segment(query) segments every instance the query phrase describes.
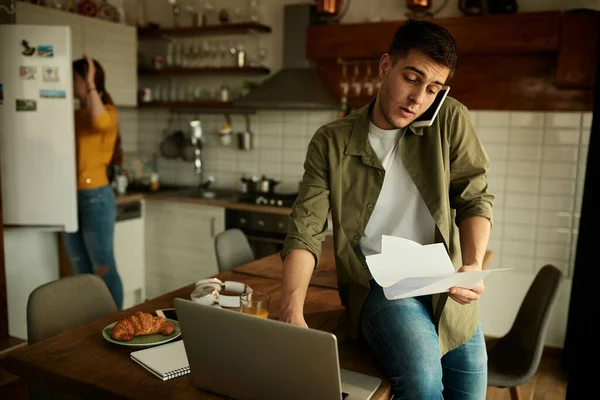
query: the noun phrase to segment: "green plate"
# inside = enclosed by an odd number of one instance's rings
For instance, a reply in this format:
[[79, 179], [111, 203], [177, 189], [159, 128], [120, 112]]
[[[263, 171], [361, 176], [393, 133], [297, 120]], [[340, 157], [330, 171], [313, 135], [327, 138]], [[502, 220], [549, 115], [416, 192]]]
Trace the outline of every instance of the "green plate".
[[108, 341], [119, 345], [137, 347], [147, 347], [162, 344], [170, 341], [180, 336], [181, 332], [178, 321], [170, 319], [166, 319], [174, 324], [175, 330], [171, 335], [167, 336], [160, 334], [154, 334], [134, 337], [131, 341], [121, 341], [113, 339], [110, 334], [112, 329], [117, 322], [114, 322], [106, 326], [102, 331], [102, 336]]

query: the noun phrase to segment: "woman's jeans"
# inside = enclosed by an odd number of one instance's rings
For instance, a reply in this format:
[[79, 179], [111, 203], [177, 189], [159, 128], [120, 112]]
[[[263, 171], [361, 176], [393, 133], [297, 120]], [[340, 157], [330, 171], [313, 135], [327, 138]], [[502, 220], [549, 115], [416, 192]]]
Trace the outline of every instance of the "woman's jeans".
[[65, 245], [68, 252], [73, 270], [77, 274], [96, 274], [104, 280], [118, 308], [122, 310], [123, 296], [122, 283], [116, 267], [113, 244], [114, 240], [114, 230], [116, 219], [116, 202], [111, 187], [107, 186], [85, 190], [79, 190], [77, 194], [78, 200], [78, 216], [79, 230], [74, 233], [66, 233], [64, 237]]
[[385, 298], [382, 288], [371, 280], [371, 291], [364, 305], [361, 320], [361, 332], [383, 367], [391, 383], [395, 399], [408, 400], [406, 399], [433, 400], [439, 399], [484, 400], [486, 396], [487, 382], [487, 353], [483, 334], [480, 325], [469, 341], [441, 357], [436, 329], [432, 319], [432, 304], [431, 295], [404, 299], [392, 300]]

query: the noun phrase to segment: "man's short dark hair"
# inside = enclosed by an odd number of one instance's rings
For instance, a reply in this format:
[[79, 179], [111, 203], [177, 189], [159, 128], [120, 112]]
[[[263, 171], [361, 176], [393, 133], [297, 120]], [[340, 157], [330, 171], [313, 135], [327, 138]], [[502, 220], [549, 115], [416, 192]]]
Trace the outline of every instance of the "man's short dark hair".
[[390, 46], [388, 52], [394, 63], [400, 58], [406, 56], [410, 50], [416, 50], [421, 52], [437, 63], [446, 66], [451, 70], [448, 78], [451, 78], [458, 65], [458, 55], [455, 41], [447, 30], [439, 25], [427, 21], [417, 20], [409, 20], [398, 28]]

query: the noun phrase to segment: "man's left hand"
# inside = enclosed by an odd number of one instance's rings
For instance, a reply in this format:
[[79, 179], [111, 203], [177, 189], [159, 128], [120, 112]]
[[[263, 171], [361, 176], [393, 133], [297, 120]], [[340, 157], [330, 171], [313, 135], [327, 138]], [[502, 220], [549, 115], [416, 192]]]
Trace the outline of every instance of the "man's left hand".
[[[484, 285], [481, 279], [473, 288], [469, 289], [461, 287], [454, 287], [450, 288], [449, 293], [449, 297], [458, 303], [463, 305], [470, 304], [479, 299], [481, 295], [484, 291]], [[480, 271], [482, 266], [474, 265], [465, 265], [458, 270], [458, 272], [475, 271]]]

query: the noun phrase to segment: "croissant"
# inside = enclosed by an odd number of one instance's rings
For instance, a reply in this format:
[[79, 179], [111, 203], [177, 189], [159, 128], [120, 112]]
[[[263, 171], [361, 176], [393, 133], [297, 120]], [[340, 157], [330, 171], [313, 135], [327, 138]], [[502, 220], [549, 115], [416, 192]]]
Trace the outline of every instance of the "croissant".
[[154, 316], [148, 313], [138, 311], [134, 314], [120, 320], [115, 324], [111, 331], [111, 337], [116, 340], [125, 341], [131, 340], [136, 336], [148, 335], [158, 333], [165, 335], [171, 335], [174, 331], [175, 328], [172, 322], [166, 320], [164, 317]]

